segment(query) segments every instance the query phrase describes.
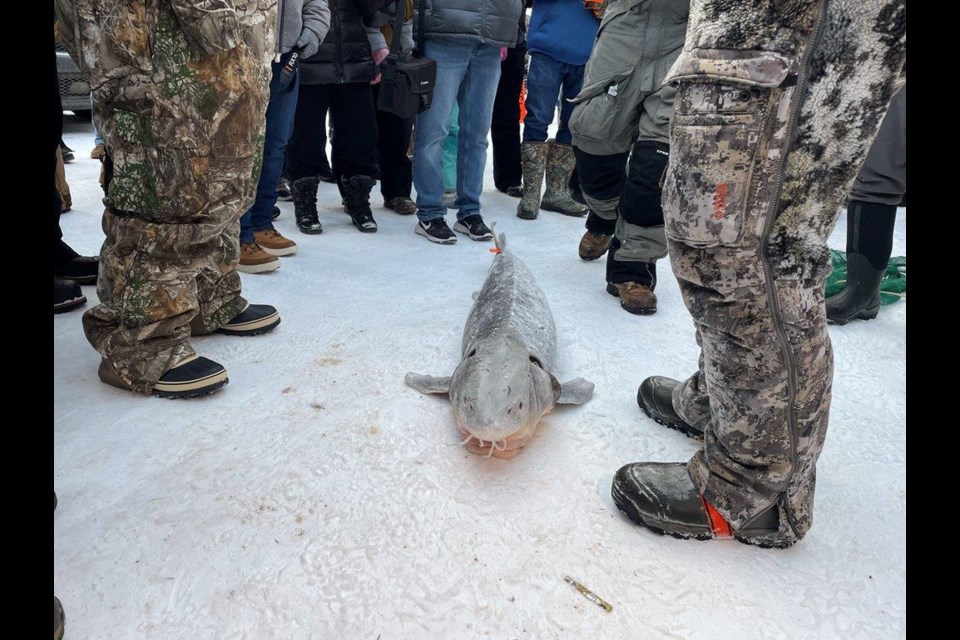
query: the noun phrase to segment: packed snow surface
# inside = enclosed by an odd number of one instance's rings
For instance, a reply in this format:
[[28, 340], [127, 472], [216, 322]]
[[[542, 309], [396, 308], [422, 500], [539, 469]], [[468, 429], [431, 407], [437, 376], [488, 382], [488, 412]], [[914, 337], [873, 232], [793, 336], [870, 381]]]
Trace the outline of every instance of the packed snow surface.
[[[882, 639], [906, 637], [905, 301], [881, 308], [879, 319], [830, 328], [836, 359], [831, 426], [819, 465], [814, 524], [806, 538], [790, 550], [763, 550], [731, 541], [685, 542], [637, 528], [615, 510], [609, 492], [612, 474], [628, 461], [687, 461], [699, 444], [648, 419], [635, 404], [637, 386], [649, 374], [683, 378], [695, 370], [698, 355], [692, 323], [666, 260], [659, 265], [658, 312], [646, 318], [627, 314], [605, 290], [603, 260], [587, 264], [576, 256], [584, 221], [544, 211], [536, 222], [515, 218], [516, 200], [494, 190], [489, 156], [482, 210], [536, 275], [552, 307], [558, 331], [558, 379], [583, 377], [596, 383], [594, 399], [580, 407], [560, 407], [543, 420], [539, 435], [513, 460], [485, 459], [461, 448], [446, 397], [421, 395], [402, 382], [407, 370], [448, 376], [460, 359], [461, 329], [491, 262], [490, 244], [461, 237], [455, 246], [434, 245], [413, 233], [415, 219], [384, 209], [378, 192], [372, 197], [379, 233], [361, 234], [342, 211], [335, 186], [320, 183], [321, 236], [299, 234], [288, 202], [276, 227], [301, 247], [276, 273], [242, 276], [245, 298], [277, 306], [284, 320], [274, 333], [248, 339], [216, 335], [193, 340], [198, 352], [227, 366], [231, 384], [206, 399], [176, 401], [138, 397], [98, 382], [98, 355], [83, 338], [80, 311], [55, 316], [55, 439], [54, 590], [65, 606], [67, 639], [370, 639], [492, 638]], [[97, 254], [102, 240], [98, 163], [87, 156], [93, 145], [91, 126], [67, 115], [65, 139], [78, 158], [66, 168], [75, 208], [61, 218], [66, 241], [84, 255]], [[567, 574], [613, 605], [609, 614], [563, 581]], [[905, 210], [900, 210], [893, 255], [905, 255]], [[841, 215], [830, 246], [843, 249], [846, 220]], [[95, 287], [83, 287], [91, 308], [96, 302]]]

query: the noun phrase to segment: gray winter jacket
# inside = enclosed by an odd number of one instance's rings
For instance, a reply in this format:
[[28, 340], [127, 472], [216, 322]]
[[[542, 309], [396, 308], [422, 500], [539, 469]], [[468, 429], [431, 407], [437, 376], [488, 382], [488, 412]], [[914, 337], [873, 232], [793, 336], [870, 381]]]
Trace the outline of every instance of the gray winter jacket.
[[[523, 0], [417, 0], [424, 5], [424, 41], [457, 39], [478, 41], [497, 47], [512, 47], [516, 45], [518, 34], [517, 26], [524, 4]], [[414, 19], [415, 32], [419, 35], [419, 14]]]
[[[392, 2], [387, 5], [368, 20], [364, 21], [364, 28], [372, 51], [384, 48], [390, 48], [392, 41], [387, 41], [380, 27], [394, 24], [398, 2]], [[416, 46], [413, 37], [413, 16], [407, 16], [402, 24], [401, 33], [401, 52], [409, 52]], [[400, 10], [405, 11], [406, 7], [401, 6]]]
[[330, 13], [327, 0], [279, 0], [276, 54], [282, 54], [291, 51], [300, 37], [304, 29], [310, 29], [322, 43], [329, 29], [330, 21]]
[[589, 153], [604, 155], [622, 153], [630, 148], [638, 134], [644, 139], [669, 142], [669, 123], [673, 108], [674, 87], [661, 87], [668, 71], [683, 50], [689, 13], [689, 0], [620, 0], [609, 3], [600, 24], [591, 56], [585, 68], [583, 88], [573, 101], [576, 105], [569, 124], [576, 145]]

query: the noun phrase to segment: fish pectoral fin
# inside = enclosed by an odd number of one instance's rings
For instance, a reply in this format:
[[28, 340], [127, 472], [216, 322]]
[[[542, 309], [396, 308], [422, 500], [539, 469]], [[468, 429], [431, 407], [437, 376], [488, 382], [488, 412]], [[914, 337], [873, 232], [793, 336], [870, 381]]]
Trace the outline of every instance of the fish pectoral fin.
[[479, 289], [478, 291], [473, 292], [472, 297], [472, 298], [475, 302], [479, 297], [480, 293]]
[[441, 377], [412, 373], [405, 374], [405, 383], [412, 388], [424, 394], [448, 394], [451, 380], [451, 376]]
[[557, 402], [559, 404], [584, 404], [592, 398], [595, 384], [582, 378], [576, 378], [561, 384], [561, 394]]

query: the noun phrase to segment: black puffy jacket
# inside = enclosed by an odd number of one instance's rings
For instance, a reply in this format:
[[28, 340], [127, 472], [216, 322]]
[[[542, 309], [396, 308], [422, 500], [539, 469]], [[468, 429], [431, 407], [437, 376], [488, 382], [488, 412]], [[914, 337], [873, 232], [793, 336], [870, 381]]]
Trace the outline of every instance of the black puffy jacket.
[[300, 62], [300, 83], [305, 84], [335, 84], [365, 82], [373, 80], [378, 71], [372, 57], [370, 47], [361, 21], [366, 18], [371, 18], [384, 4], [385, 0], [328, 0], [331, 17], [329, 30], [316, 55]]
[[[423, 0], [424, 17], [423, 24], [423, 38], [427, 41], [473, 41], [485, 43], [497, 47], [514, 47], [518, 41], [517, 25], [525, 4], [523, 0]], [[420, 42], [419, 1], [418, 10], [414, 23], [414, 28]]]

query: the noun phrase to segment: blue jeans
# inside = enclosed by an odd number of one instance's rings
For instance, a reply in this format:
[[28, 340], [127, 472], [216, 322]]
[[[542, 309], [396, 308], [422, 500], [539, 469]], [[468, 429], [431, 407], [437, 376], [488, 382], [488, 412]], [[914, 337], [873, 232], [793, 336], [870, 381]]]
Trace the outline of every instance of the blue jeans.
[[432, 40], [425, 41], [424, 55], [437, 61], [437, 78], [431, 108], [419, 115], [415, 130], [415, 141], [413, 165], [413, 180], [417, 193], [418, 218], [424, 222], [444, 217], [447, 209], [442, 202], [444, 187], [442, 155], [443, 142], [448, 134], [452, 108], [459, 102], [459, 143], [457, 163], [457, 199], [458, 219], [479, 213], [486, 158], [487, 141], [501, 68], [498, 47], [476, 42]]
[[575, 105], [567, 101], [577, 96], [582, 87], [585, 65], [574, 65], [562, 63], [543, 53], [531, 52], [527, 83], [527, 93], [525, 103], [527, 111], [524, 121], [523, 141], [541, 142], [547, 140], [549, 126], [552, 122], [557, 108], [558, 96], [560, 96], [560, 118], [556, 141], [563, 144], [571, 144], [572, 138], [568, 123]]
[[[95, 146], [104, 144], [104, 141], [97, 128], [92, 114], [91, 116], [91, 122], [93, 126], [94, 132], [94, 140]], [[94, 107], [94, 102], [92, 92], [91, 95], [91, 114]]]
[[266, 126], [261, 169], [257, 189], [256, 200], [250, 209], [246, 211], [240, 219], [240, 243], [248, 243], [254, 241], [254, 232], [273, 229], [272, 212], [277, 200], [276, 189], [283, 168], [286, 146], [292, 132], [299, 88], [299, 73], [297, 72], [287, 87], [280, 89], [280, 72], [290, 54], [285, 54], [279, 63], [272, 63], [272, 78], [270, 86], [270, 96], [266, 114]]

